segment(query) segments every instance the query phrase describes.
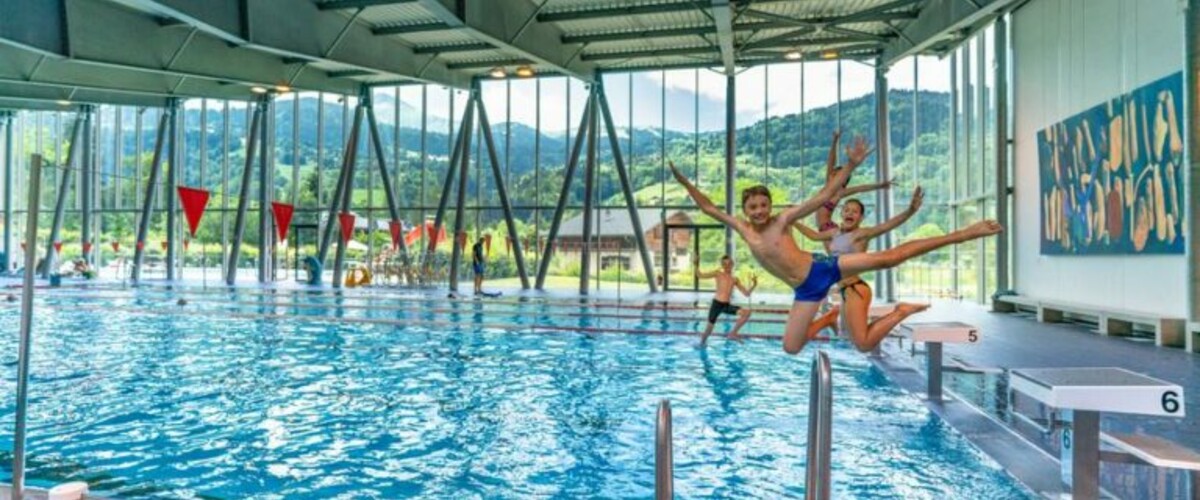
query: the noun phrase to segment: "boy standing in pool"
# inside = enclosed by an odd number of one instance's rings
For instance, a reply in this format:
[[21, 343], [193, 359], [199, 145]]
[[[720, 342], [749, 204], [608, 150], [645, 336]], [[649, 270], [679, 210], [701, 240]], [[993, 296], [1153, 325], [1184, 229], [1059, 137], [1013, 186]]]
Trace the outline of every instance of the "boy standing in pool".
[[835, 257], [801, 251], [791, 234], [791, 224], [815, 211], [836, 194], [849, 178], [854, 168], [861, 164], [868, 154], [865, 140], [859, 136], [849, 154], [849, 163], [827, 182], [816, 196], [773, 215], [771, 195], [765, 185], [753, 186], [742, 191], [741, 203], [746, 219], [739, 219], [722, 211], [704, 194], [697, 189], [672, 163], [670, 167], [676, 180], [683, 185], [700, 210], [736, 231], [765, 270], [786, 283], [794, 290], [794, 301], [789, 313], [785, 329], [783, 346], [786, 353], [795, 354], [801, 351], [808, 340], [807, 333], [821, 302], [831, 286], [841, 280], [843, 274], [856, 275], [871, 271], [894, 267], [907, 260], [945, 246], [997, 234], [1003, 229], [996, 221], [982, 221], [963, 229], [941, 236], [914, 240], [884, 251], [852, 254]]
[[711, 334], [720, 315], [725, 314], [737, 316], [737, 320], [733, 328], [727, 336], [728, 339], [741, 342], [742, 338], [738, 333], [748, 320], [751, 311], [731, 304], [733, 291], [735, 287], [748, 299], [757, 285], [757, 276], [752, 277], [749, 289], [733, 273], [733, 261], [730, 256], [724, 255], [721, 259], [721, 269], [705, 272], [700, 272], [698, 260], [694, 262], [694, 272], [696, 277], [701, 279], [714, 278], [716, 283], [716, 289], [707, 316], [708, 322], [701, 339], [701, 346], [706, 345], [706, 340]]
[[477, 238], [472, 248], [472, 262], [474, 277], [474, 295], [483, 295], [482, 286], [484, 277], [485, 267], [484, 245], [483, 238]]

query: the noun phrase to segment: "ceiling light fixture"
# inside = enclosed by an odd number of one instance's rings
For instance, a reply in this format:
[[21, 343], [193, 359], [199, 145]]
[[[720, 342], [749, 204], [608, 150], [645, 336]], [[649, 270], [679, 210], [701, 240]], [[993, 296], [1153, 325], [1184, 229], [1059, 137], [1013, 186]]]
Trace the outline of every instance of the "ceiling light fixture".
[[792, 50], [785, 53], [783, 57], [787, 60], [791, 60], [793, 61], [802, 59], [803, 55], [799, 50]]
[[522, 65], [518, 66], [515, 72], [517, 76], [522, 77], [532, 77], [535, 73], [532, 67], [528, 65]]
[[821, 53], [821, 57], [824, 59], [836, 59], [838, 56], [838, 52], [835, 50], [827, 50]]
[[490, 70], [489, 75], [494, 78], [505, 78], [507, 75], [506, 69], [500, 66], [496, 66]]
[[268, 92], [268, 91], [265, 87], [259, 86], [252, 86], [250, 89], [251, 92], [258, 94], [264, 94]]
[[288, 93], [292, 91], [292, 89], [289, 85], [285, 84], [277, 84], [273, 89], [278, 93]]
[[64, 106], [68, 106], [72, 104], [71, 101], [67, 100], [59, 100], [58, 99], [57, 104]]

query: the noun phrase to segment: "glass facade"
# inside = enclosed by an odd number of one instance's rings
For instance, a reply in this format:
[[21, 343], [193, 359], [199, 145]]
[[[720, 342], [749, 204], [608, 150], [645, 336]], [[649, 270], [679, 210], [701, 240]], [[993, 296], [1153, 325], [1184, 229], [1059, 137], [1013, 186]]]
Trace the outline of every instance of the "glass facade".
[[[556, 241], [546, 241], [589, 89], [576, 79], [549, 77], [481, 81], [481, 98], [490, 122], [500, 179], [495, 178], [478, 119], [470, 133], [463, 226], [468, 245], [482, 238], [489, 249], [489, 281], [501, 287], [519, 284], [497, 184], [506, 186], [530, 279], [535, 276], [549, 244], [553, 248], [546, 287], [576, 289], [580, 273], [589, 273], [591, 288], [607, 291], [645, 291], [646, 280], [604, 121], [597, 132], [596, 211], [590, 263], [579, 262], [587, 150], [580, 153]], [[692, 261], [714, 268], [725, 251], [725, 232], [700, 212], [669, 175], [666, 162], [674, 162], [721, 206], [726, 202], [726, 76], [705, 68], [604, 74], [607, 102], [649, 249], [654, 279], [674, 289], [708, 288], [692, 278]], [[903, 59], [887, 70], [892, 214], [904, 210], [918, 184], [925, 190], [925, 208], [893, 233], [892, 243], [943, 233], [995, 215], [995, 48], [989, 27], [943, 57], [923, 56]], [[380, 140], [379, 152], [371, 145], [366, 124], [359, 133], [350, 207], [357, 220], [347, 262], [370, 267], [386, 281], [396, 282], [400, 259], [392, 244], [386, 187], [394, 191], [403, 238], [415, 260], [434, 244], [434, 283], [446, 280], [454, 236], [457, 184], [450, 190], [442, 235], [426, 231], [437, 211], [469, 93], [434, 85], [403, 85], [371, 89]], [[771, 186], [777, 206], [799, 201], [823, 185], [830, 135], [840, 128], [846, 145], [858, 134], [877, 143], [875, 68], [865, 62], [816, 60], [751, 67], [734, 77], [735, 142], [734, 195], [754, 183]], [[274, 280], [300, 279], [299, 262], [318, 251], [319, 230], [333, 201], [358, 98], [305, 91], [274, 96], [267, 137], [270, 200], [296, 206], [288, 240], [275, 243], [271, 257]], [[259, 250], [257, 161], [240, 261], [226, 264], [242, 180], [253, 103], [194, 98], [180, 104], [179, 184], [212, 192], [207, 211], [195, 237], [182, 236], [184, 277], [217, 279], [224, 265], [236, 265], [241, 279], [252, 280]], [[145, 198], [162, 110], [100, 105], [93, 110], [94, 201], [93, 246], [102, 277], [127, 277], [142, 202]], [[26, 111], [15, 113], [14, 235], [22, 234], [29, 155], [40, 151], [53, 166], [44, 176], [40, 245], [45, 245], [76, 112]], [[994, 240], [931, 253], [895, 271], [897, 296], [939, 296], [984, 300], [992, 284], [996, 260]], [[163, 171], [156, 188], [144, 277], [163, 277], [167, 175]], [[62, 235], [62, 263], [81, 257], [81, 178], [71, 184]], [[852, 184], [879, 182], [874, 155], [855, 174]], [[763, 274], [742, 244], [734, 247], [741, 272]], [[882, 197], [862, 194], [869, 222], [883, 218]], [[784, 285], [764, 278], [761, 289], [785, 293]], [[378, 170], [382, 160], [392, 185], [385, 186]], [[164, 169], [171, 165], [164, 147]]]

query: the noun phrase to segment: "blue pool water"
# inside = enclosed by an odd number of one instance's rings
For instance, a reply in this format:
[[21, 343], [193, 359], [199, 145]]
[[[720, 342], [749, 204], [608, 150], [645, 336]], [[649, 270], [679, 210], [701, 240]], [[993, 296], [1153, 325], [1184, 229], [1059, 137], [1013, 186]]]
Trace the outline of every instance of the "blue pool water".
[[[696, 349], [696, 337], [571, 332], [572, 327], [688, 331], [696, 328], [704, 311], [633, 310], [564, 304], [452, 301], [432, 297], [335, 299], [330, 296], [184, 293], [190, 303], [181, 309], [170, 292], [105, 292], [42, 299], [38, 302], [31, 387], [29, 440], [32, 483], [79, 479], [118, 496], [176, 498], [650, 498], [653, 493], [654, 416], [658, 400], [670, 398], [674, 412], [676, 492], [680, 497], [783, 498], [803, 496], [810, 353], [787, 357], [776, 340], [750, 340], [740, 346], [715, 338], [708, 350]], [[835, 385], [833, 467], [834, 498], [1031, 498], [1030, 494], [911, 396], [894, 387], [857, 352], [832, 347]], [[14, 409], [17, 308], [0, 307], [1, 422], [10, 430]], [[11, 430], [0, 436], [0, 455], [11, 449]], [[752, 324], [752, 331], [778, 332], [778, 324]], [[0, 456], [6, 475], [11, 457]], [[610, 316], [579, 316], [580, 311]]]

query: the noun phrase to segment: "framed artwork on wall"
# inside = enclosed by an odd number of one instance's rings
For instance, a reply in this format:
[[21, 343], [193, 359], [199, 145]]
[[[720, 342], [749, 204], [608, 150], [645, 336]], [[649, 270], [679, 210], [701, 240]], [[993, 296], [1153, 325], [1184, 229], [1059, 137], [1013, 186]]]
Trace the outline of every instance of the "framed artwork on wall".
[[1038, 132], [1041, 217], [1041, 255], [1184, 254], [1185, 204], [1184, 194], [1182, 73], [1175, 73], [1088, 109]]

